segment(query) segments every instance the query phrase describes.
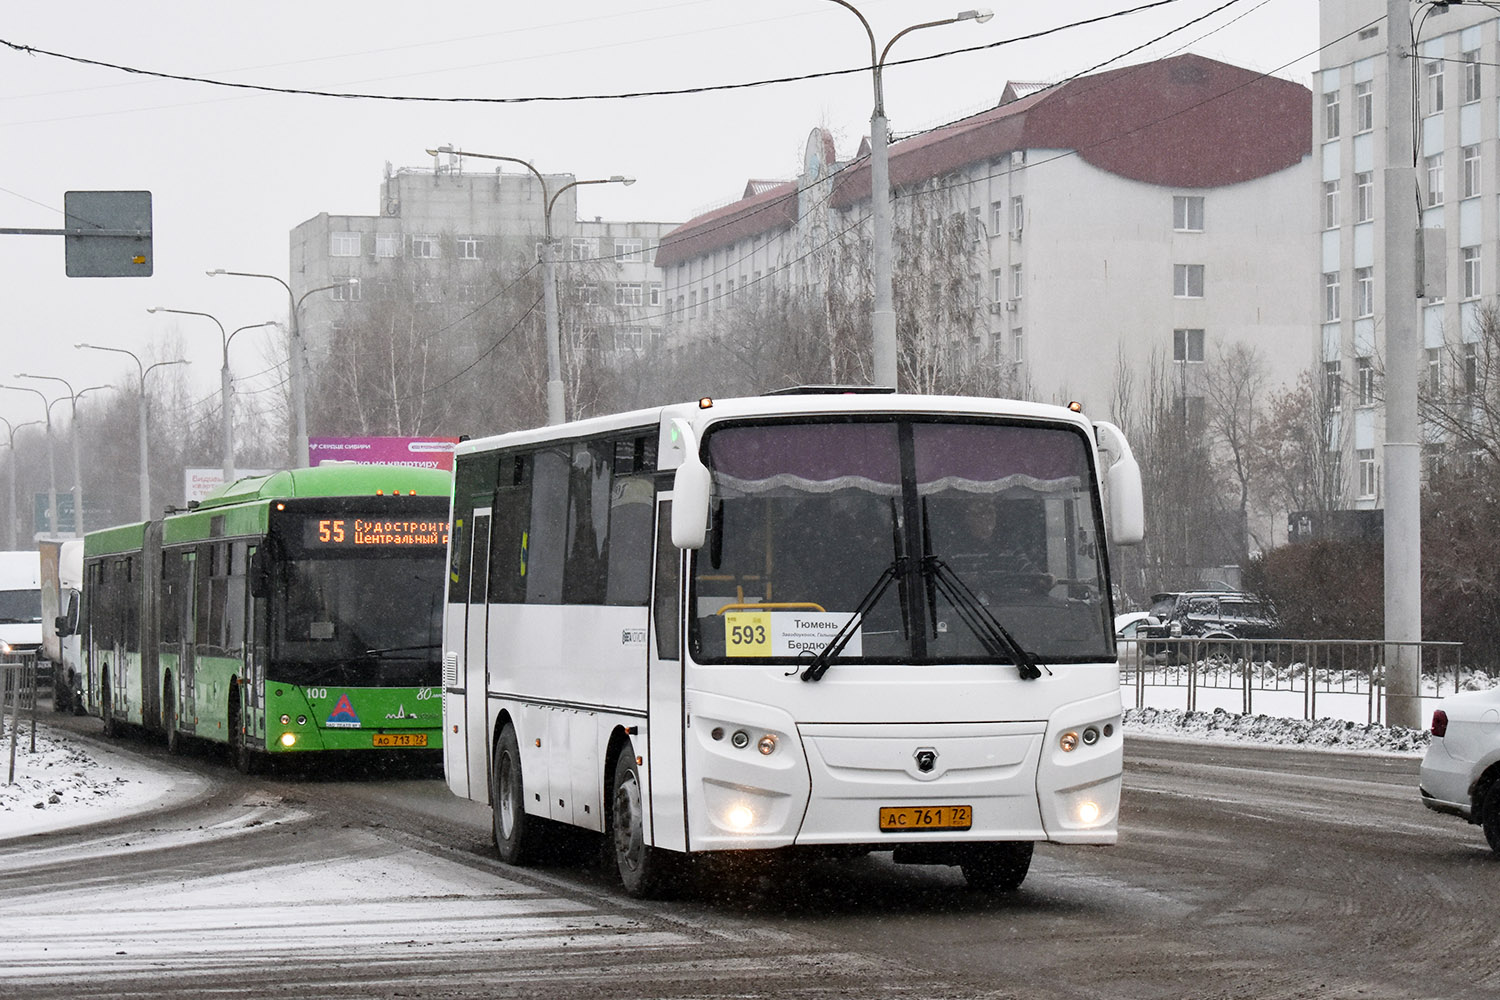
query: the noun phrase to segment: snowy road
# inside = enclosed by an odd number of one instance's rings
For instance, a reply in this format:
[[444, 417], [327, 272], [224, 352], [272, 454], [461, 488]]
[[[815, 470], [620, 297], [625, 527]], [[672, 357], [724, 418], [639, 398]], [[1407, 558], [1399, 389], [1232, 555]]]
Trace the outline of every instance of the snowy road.
[[623, 898], [579, 855], [539, 869], [510, 870], [492, 859], [485, 810], [457, 801], [434, 780], [246, 779], [207, 759], [173, 760], [154, 748], [136, 747], [146, 765], [183, 772], [214, 786], [208, 795], [119, 824], [0, 844], [0, 996], [445, 997], [467, 996], [672, 997], [1319, 997], [1492, 997], [1500, 993], [1493, 953], [1500, 868], [1476, 829], [1426, 812], [1415, 799], [1416, 760], [1134, 739], [1127, 750], [1127, 789], [1121, 844], [1109, 849], [1042, 848], [1023, 891], [1005, 899], [970, 893], [954, 871], [891, 866], [883, 857], [819, 866], [799, 875], [707, 872], [683, 900], [644, 905]]

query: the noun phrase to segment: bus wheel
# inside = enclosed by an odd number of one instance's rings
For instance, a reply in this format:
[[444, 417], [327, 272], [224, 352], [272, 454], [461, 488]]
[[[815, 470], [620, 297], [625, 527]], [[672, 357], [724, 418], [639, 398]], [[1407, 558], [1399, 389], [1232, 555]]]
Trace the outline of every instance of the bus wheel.
[[614, 862], [622, 885], [629, 896], [640, 898], [653, 898], [663, 895], [675, 882], [681, 862], [679, 856], [646, 844], [644, 829], [645, 812], [638, 766], [628, 744], [618, 755], [613, 768], [612, 795], [606, 832], [607, 844], [612, 845]]
[[970, 847], [961, 863], [961, 869], [969, 886], [974, 889], [993, 892], [1009, 892], [1018, 889], [1027, 875], [1033, 854], [1034, 843], [1027, 841], [978, 844]]
[[235, 768], [242, 774], [253, 775], [259, 772], [262, 761], [260, 753], [250, 748], [244, 722], [239, 690], [235, 689], [231, 694], [228, 713], [230, 750]]
[[115, 719], [113, 714], [112, 697], [110, 688], [107, 679], [101, 687], [101, 714], [103, 725], [103, 734], [107, 737], [113, 738], [119, 736], [120, 732], [119, 726]]
[[494, 840], [501, 860], [508, 864], [522, 866], [533, 863], [539, 854], [542, 829], [546, 821], [526, 813], [519, 742], [513, 725], [505, 724], [496, 740], [491, 767], [490, 796], [492, 807]]
[[163, 723], [165, 728], [166, 747], [171, 754], [180, 754], [182, 750], [182, 742], [177, 723], [176, 699], [175, 688], [169, 677], [163, 691], [162, 706]]

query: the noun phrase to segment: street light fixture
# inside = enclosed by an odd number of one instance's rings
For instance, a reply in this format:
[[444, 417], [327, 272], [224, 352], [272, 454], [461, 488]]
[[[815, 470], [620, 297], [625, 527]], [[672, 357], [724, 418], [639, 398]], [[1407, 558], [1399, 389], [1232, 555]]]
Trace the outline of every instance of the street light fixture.
[[[85, 393], [114, 387], [106, 385], [90, 386], [75, 392], [69, 381], [61, 377], [23, 373], [18, 373], [14, 377], [21, 379], [29, 379], [60, 382], [66, 387], [68, 395], [52, 402], [49, 406], [49, 418], [50, 407], [63, 398], [71, 400], [71, 421], [73, 444], [73, 477], [74, 483], [71, 490], [73, 501], [73, 522], [75, 533], [80, 536], [84, 533], [84, 520], [83, 491], [81, 469], [81, 438], [77, 402]], [[52, 526], [55, 533], [57, 523], [54, 519]]]
[[223, 324], [211, 314], [203, 312], [168, 308], [161, 306], [147, 307], [148, 313], [165, 313], [205, 317], [213, 321], [220, 328], [222, 349], [221, 378], [221, 460], [223, 481], [227, 484], [236, 479], [235, 460], [235, 446], [233, 434], [233, 388], [229, 362], [229, 347], [235, 335], [244, 330], [272, 325], [274, 320], [240, 327], [231, 332], [226, 332]]
[[293, 466], [304, 468], [309, 465], [308, 434], [306, 416], [306, 354], [300, 331], [298, 313], [303, 300], [317, 292], [357, 285], [360, 280], [354, 276], [334, 283], [310, 289], [297, 298], [288, 282], [275, 275], [251, 272], [241, 272], [218, 268], [204, 272], [209, 276], [226, 275], [269, 279], [281, 284], [288, 294], [290, 306], [289, 337], [289, 378], [295, 427]]
[[0, 423], [4, 423], [7, 431], [8, 443], [11, 453], [8, 503], [5, 533], [5, 547], [7, 551], [16, 549], [15, 526], [16, 504], [16, 477], [15, 440], [16, 432], [28, 426], [40, 425], [44, 421], [30, 421], [13, 425], [5, 417], [0, 417]]
[[135, 353], [125, 349], [82, 343], [77, 343], [74, 348], [120, 353], [131, 357], [138, 366], [140, 391], [138, 404], [139, 466], [139, 483], [141, 514], [141, 521], [149, 521], [151, 517], [150, 486], [148, 463], [148, 413], [145, 380], [150, 371], [158, 367], [190, 363], [184, 359], [177, 359], [145, 365]]
[[514, 163], [525, 167], [535, 176], [542, 190], [544, 207], [544, 241], [542, 254], [544, 293], [544, 310], [547, 338], [548, 383], [547, 388], [547, 424], [559, 424], [566, 420], [560, 357], [560, 328], [555, 279], [556, 245], [552, 233], [551, 212], [558, 198], [568, 189], [584, 185], [617, 183], [628, 186], [636, 182], [634, 178], [616, 175], [607, 178], [574, 180], [549, 195], [545, 177], [527, 161], [515, 157], [458, 150], [449, 146], [425, 150], [429, 155], [436, 156], [443, 153], [459, 157], [465, 156]]
[[893, 35], [883, 49], [878, 49], [874, 33], [864, 15], [848, 0], [830, 0], [855, 14], [869, 37], [874, 93], [874, 103], [871, 119], [871, 187], [873, 230], [874, 301], [872, 317], [874, 384], [896, 388], [898, 375], [898, 345], [893, 290], [893, 248], [888, 149], [889, 139], [884, 106], [882, 73], [885, 60], [896, 41], [913, 31], [970, 20], [983, 24], [993, 18], [993, 12], [986, 9], [966, 10], [948, 18], [911, 25]]

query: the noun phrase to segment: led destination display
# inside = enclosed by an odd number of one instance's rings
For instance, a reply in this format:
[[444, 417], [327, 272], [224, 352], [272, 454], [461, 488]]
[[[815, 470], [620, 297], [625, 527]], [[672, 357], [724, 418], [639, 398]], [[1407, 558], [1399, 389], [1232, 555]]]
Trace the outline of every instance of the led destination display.
[[450, 534], [447, 519], [412, 520], [356, 517], [308, 517], [303, 520], [302, 543], [309, 549], [391, 548], [397, 547], [446, 546]]

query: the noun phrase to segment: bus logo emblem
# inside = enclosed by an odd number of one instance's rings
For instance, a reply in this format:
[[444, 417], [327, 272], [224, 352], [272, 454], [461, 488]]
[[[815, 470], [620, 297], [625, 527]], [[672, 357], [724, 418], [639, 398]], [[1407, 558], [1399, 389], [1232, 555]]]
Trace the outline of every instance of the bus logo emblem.
[[925, 773], [931, 773], [935, 766], [938, 753], [934, 748], [920, 748], [915, 751], [914, 755], [918, 771]]
[[347, 693], [341, 693], [334, 709], [325, 722], [328, 727], [341, 728], [358, 728], [361, 724], [359, 718], [353, 709]]

